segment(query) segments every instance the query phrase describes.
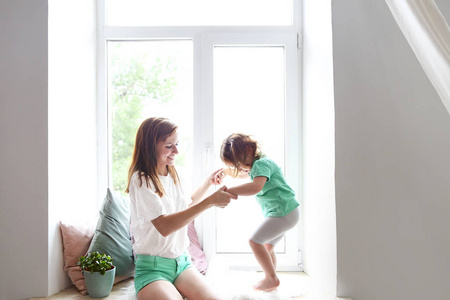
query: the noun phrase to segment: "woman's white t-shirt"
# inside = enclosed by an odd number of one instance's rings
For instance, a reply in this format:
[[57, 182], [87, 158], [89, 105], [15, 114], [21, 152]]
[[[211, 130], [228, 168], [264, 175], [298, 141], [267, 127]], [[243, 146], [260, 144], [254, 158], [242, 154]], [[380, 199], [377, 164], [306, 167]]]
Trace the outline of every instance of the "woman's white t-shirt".
[[151, 221], [162, 215], [171, 214], [183, 210], [187, 208], [186, 198], [180, 183], [176, 184], [170, 174], [166, 176], [158, 176], [165, 190], [165, 194], [162, 198], [157, 194], [152, 186], [148, 187], [143, 177], [141, 187], [138, 172], [135, 172], [132, 176], [129, 189], [131, 218], [131, 222], [130, 226], [134, 239], [133, 248], [135, 255], [139, 254], [166, 257], [167, 258], [175, 258], [183, 254], [189, 245], [189, 241], [187, 233], [187, 226], [173, 233], [166, 237], [162, 236], [153, 225]]

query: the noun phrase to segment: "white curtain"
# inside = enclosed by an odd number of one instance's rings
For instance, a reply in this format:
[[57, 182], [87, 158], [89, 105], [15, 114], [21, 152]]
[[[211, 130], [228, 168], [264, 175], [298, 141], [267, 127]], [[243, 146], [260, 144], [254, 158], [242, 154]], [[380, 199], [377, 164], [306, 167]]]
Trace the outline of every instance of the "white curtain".
[[448, 112], [450, 113], [450, 29], [444, 17], [441, 13], [434, 0], [385, 0], [399, 26], [413, 50], [421, 65], [443, 102]]

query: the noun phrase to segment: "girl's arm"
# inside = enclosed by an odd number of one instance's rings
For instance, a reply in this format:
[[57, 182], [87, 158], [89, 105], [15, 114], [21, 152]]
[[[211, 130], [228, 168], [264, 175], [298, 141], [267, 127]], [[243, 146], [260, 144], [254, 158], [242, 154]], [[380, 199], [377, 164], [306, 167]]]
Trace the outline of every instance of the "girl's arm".
[[254, 195], [261, 191], [264, 185], [267, 181], [266, 177], [261, 176], [259, 177], [255, 177], [253, 181], [254, 182], [247, 183], [240, 185], [228, 188], [227, 191], [228, 192], [235, 195], [240, 196], [247, 196]]
[[165, 237], [189, 224], [193, 220], [204, 211], [209, 208], [214, 206], [224, 208], [230, 203], [231, 199], [237, 199], [237, 196], [231, 194], [225, 191], [228, 189], [224, 186], [203, 200], [197, 203], [193, 204], [186, 209], [172, 214], [166, 215], [162, 215], [151, 221], [160, 234]]

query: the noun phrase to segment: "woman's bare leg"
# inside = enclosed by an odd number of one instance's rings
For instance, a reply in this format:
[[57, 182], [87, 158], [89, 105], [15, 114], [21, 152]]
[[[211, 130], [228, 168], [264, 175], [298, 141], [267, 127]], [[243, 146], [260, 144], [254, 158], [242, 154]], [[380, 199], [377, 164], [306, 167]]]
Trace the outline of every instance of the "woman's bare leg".
[[174, 283], [176, 288], [180, 291], [182, 295], [190, 300], [218, 300], [223, 299], [216, 295], [212, 288], [208, 285], [203, 276], [199, 273], [197, 269], [190, 267], [192, 268], [187, 269], [180, 274]]
[[273, 291], [279, 286], [280, 282], [276, 274], [276, 271], [272, 259], [271, 255], [263, 244], [258, 244], [250, 240], [250, 245], [256, 258], [258, 262], [262, 268], [265, 274], [265, 278], [253, 286], [256, 290], [269, 291]]
[[159, 280], [149, 284], [140, 290], [138, 294], [137, 293], [138, 300], [181, 300], [183, 299], [181, 295], [172, 283], [163, 280]]

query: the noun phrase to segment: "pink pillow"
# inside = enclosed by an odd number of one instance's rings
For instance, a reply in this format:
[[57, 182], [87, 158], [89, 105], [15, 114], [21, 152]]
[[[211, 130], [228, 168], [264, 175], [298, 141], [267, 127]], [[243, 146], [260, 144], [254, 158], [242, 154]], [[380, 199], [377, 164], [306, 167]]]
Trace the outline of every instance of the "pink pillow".
[[199, 271], [202, 274], [206, 274], [206, 273], [208, 266], [205, 253], [203, 251], [200, 246], [198, 236], [195, 229], [194, 222], [193, 220], [188, 226], [188, 235], [190, 240], [190, 244], [188, 248], [189, 253], [192, 259], [192, 261], [195, 266]]
[[79, 257], [86, 255], [87, 252], [94, 234], [95, 228], [93, 227], [78, 225], [79, 226], [65, 224], [60, 221], [60, 228], [62, 236], [64, 260], [64, 270], [67, 271], [68, 275], [72, 282], [81, 293], [82, 295], [86, 295], [87, 293], [85, 282], [81, 269], [77, 264]]
[[[80, 292], [83, 295], [88, 294], [85, 283], [84, 277], [79, 266], [77, 264], [79, 257], [86, 255], [94, 235], [95, 230], [95, 226], [79, 225], [70, 225], [60, 222], [60, 228], [62, 236], [63, 246], [64, 266], [64, 270], [67, 271], [68, 275], [72, 282]], [[131, 276], [116, 276], [113, 284], [115, 284], [130, 277]]]

